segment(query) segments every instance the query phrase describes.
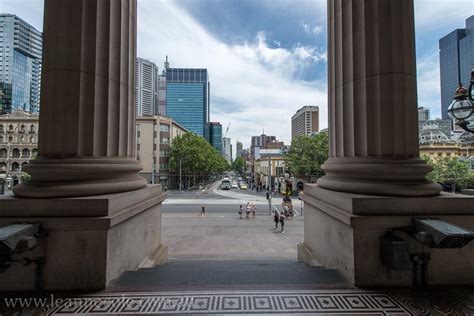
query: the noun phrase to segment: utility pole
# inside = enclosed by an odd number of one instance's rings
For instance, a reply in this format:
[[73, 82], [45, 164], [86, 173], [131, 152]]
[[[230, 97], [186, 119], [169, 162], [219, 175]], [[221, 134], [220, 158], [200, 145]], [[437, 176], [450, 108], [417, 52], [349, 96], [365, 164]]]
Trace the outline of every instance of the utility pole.
[[272, 207], [272, 194], [270, 190], [271, 184], [271, 170], [272, 172], [271, 163], [271, 155], [269, 155], [268, 160], [269, 166], [268, 170], [267, 187], [267, 196], [269, 204], [269, 215], [271, 215]]
[[182, 188], [182, 161], [180, 156], [179, 163], [179, 189], [181, 192]]

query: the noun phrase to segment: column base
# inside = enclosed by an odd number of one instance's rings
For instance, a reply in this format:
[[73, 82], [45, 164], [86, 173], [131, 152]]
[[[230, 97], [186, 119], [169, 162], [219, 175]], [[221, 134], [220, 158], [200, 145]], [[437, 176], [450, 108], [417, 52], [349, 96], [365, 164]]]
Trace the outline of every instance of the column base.
[[40, 159], [32, 160], [30, 164], [24, 167], [24, 171], [31, 176], [31, 180], [23, 183], [14, 187], [13, 191], [16, 196], [24, 198], [48, 198], [71, 197], [88, 196], [110, 194], [141, 189], [147, 185], [147, 180], [137, 174], [142, 168], [136, 160], [127, 158], [115, 158], [111, 159], [101, 158], [95, 159]]
[[438, 195], [441, 191], [441, 185], [429, 182], [425, 177], [432, 170], [421, 158], [397, 159], [365, 158], [330, 158], [321, 168], [327, 173], [317, 181], [318, 185], [323, 188], [335, 191], [388, 196], [405, 196], [409, 197], [434, 196]]
[[[474, 197], [448, 194], [442, 194], [436, 197], [401, 197], [375, 196], [345, 193], [326, 190], [317, 185], [307, 184], [302, 197], [305, 203], [304, 244], [299, 246], [298, 260], [309, 263], [317, 262], [328, 268], [338, 269], [354, 286], [412, 286], [413, 272], [388, 270], [382, 263], [380, 253], [380, 239], [388, 230], [412, 225], [413, 218], [436, 218], [474, 230]], [[431, 254], [426, 277], [429, 285], [466, 285], [474, 284], [474, 271], [471, 266], [474, 261], [474, 241], [461, 249], [430, 249], [409, 238], [410, 253], [427, 252]]]
[[124, 272], [144, 267], [149, 267], [167, 262], [168, 249], [161, 241], [161, 204], [167, 195], [161, 191], [161, 185], [150, 185], [143, 189], [119, 194], [77, 198], [39, 199], [22, 199], [11, 196], [0, 197], [0, 209], [4, 210], [0, 215], [0, 227], [16, 223], [39, 223], [44, 237], [38, 239], [38, 245], [31, 251], [13, 256], [15, 260], [44, 258], [44, 264], [38, 271], [34, 262], [27, 265], [20, 262], [14, 262], [1, 274], [0, 288], [4, 291], [71, 290], [103, 290]]

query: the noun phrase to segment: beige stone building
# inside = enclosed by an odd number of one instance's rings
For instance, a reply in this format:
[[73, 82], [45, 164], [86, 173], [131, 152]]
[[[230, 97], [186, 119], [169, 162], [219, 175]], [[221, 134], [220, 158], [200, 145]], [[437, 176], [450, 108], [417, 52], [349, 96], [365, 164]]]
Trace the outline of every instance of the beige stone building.
[[5, 181], [10, 188], [15, 185], [21, 182], [22, 170], [23, 166], [29, 163], [30, 159], [37, 155], [38, 127], [38, 114], [32, 114], [19, 110], [10, 114], [0, 115], [0, 181]]
[[427, 156], [435, 160], [440, 158], [449, 157], [471, 157], [474, 153], [474, 146], [471, 144], [463, 144], [452, 142], [447, 143], [438, 143], [424, 144], [420, 144], [419, 149], [420, 147], [420, 157]]
[[149, 183], [159, 183], [166, 187], [170, 187], [175, 184], [170, 177], [169, 154], [171, 141], [177, 136], [186, 133], [187, 130], [169, 117], [157, 116], [145, 116], [143, 117], [137, 117], [136, 123], [137, 143], [137, 158], [143, 167], [140, 175], [146, 178]]

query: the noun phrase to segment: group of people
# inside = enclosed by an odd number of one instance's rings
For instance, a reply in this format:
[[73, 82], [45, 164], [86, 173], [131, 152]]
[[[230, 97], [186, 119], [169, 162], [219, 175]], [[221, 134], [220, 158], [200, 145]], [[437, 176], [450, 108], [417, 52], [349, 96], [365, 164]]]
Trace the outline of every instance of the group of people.
[[239, 212], [239, 218], [242, 219], [243, 213], [245, 210], [246, 217], [244, 218], [249, 219], [251, 214], [253, 219], [254, 218], [256, 217], [257, 208], [255, 204], [251, 204], [248, 202], [244, 210], [243, 205], [240, 205]]
[[275, 224], [275, 228], [273, 229], [277, 230], [278, 228], [278, 224], [282, 225], [281, 226], [281, 233], [284, 233], [284, 227], [285, 223], [288, 219], [288, 218], [284, 213], [280, 213], [277, 209], [274, 209], [273, 212], [273, 216]]

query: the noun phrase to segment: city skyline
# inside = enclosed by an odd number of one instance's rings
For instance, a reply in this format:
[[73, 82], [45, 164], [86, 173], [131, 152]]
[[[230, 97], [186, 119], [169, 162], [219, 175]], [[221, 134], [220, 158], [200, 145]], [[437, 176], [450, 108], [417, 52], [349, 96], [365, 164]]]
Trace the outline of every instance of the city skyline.
[[[166, 54], [175, 67], [197, 67], [208, 68], [213, 77], [213, 93], [211, 97], [211, 121], [220, 121], [223, 125], [232, 122], [228, 137], [242, 140], [245, 148], [249, 147], [250, 136], [260, 134], [263, 126], [268, 134], [274, 135], [288, 143], [291, 136], [291, 116], [301, 104], [318, 104], [321, 110], [320, 129], [327, 128], [326, 56], [326, 1], [302, 1], [297, 3], [285, 1], [260, 1], [256, 3], [249, 1], [229, 1], [226, 5], [228, 12], [215, 1], [149, 1], [143, 0], [138, 2], [138, 56], [149, 59], [160, 67]], [[453, 29], [463, 27], [470, 7], [474, 8], [472, 1], [415, 1], [415, 10], [418, 65], [418, 105], [430, 107], [433, 117], [441, 117], [438, 40]], [[43, 1], [34, 0], [30, 1], [4, 1], [3, 11], [16, 14], [41, 30]], [[443, 16], [441, 22], [431, 17], [439, 15]], [[243, 19], [250, 19], [253, 23], [244, 23]]]

